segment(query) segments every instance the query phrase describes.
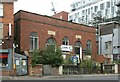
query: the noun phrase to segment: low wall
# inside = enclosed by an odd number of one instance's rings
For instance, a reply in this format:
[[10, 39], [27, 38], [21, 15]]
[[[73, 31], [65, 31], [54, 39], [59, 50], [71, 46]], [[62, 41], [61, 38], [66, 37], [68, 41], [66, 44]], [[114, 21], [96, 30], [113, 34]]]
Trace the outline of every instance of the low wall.
[[14, 72], [12, 70], [10, 71], [6, 70], [2, 70], [1, 72], [0, 70], [0, 76], [13, 76], [14, 75], [15, 76]]
[[59, 74], [59, 67], [53, 67], [52, 70], [52, 75], [54, 76], [58, 76]]
[[43, 74], [42, 70], [43, 72], [43, 65], [42, 64], [38, 64], [34, 66], [31, 70], [31, 75], [36, 76], [42, 76]]

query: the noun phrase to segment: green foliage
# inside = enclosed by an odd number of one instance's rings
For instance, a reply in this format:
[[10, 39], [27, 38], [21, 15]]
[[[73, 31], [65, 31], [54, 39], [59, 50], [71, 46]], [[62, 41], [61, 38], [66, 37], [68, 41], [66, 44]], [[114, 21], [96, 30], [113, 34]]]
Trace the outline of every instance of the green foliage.
[[33, 51], [32, 56], [32, 66], [35, 66], [37, 64], [42, 64], [40, 63], [44, 62], [43, 55], [45, 55], [45, 50], [39, 50], [41, 49]]
[[90, 58], [89, 60], [85, 60], [80, 63], [80, 67], [85, 67], [92, 68], [92, 60]]
[[61, 50], [58, 48], [53, 47], [55, 46], [48, 46], [46, 49], [42, 50], [40, 50], [40, 49], [33, 52], [32, 57], [32, 65], [34, 66], [36, 64], [48, 64], [54, 66], [58, 66], [62, 64], [63, 64], [64, 59], [63, 61], [63, 59]]
[[71, 58], [71, 54], [64, 62], [65, 66], [66, 65], [72, 64]]

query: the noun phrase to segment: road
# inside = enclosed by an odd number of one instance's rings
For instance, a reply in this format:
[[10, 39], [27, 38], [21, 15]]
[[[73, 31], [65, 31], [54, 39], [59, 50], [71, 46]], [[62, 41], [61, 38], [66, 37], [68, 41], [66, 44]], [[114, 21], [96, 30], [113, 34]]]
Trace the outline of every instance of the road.
[[[69, 75], [62, 76], [64, 75], [60, 76], [46, 76], [38, 77], [28, 76], [24, 76], [12, 77], [14, 78], [11, 77], [10, 76], [8, 80], [116, 80], [120, 79], [120, 76], [117, 74], [110, 74], [104, 75], [106, 74], [101, 74], [97, 75], [95, 74], [93, 75], [71, 75], [67, 76]], [[4, 79], [5, 79], [5, 78], [4, 77]]]

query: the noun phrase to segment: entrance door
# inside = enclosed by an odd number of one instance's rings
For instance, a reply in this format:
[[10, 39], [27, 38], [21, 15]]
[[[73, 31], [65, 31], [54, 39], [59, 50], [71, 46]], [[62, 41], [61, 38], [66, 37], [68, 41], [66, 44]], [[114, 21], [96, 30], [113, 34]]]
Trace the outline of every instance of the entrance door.
[[75, 42], [74, 49], [74, 53], [77, 57], [78, 55], [79, 61], [78, 60], [79, 64], [81, 59], [82, 61], [82, 46], [80, 41], [76, 41], [78, 42]]

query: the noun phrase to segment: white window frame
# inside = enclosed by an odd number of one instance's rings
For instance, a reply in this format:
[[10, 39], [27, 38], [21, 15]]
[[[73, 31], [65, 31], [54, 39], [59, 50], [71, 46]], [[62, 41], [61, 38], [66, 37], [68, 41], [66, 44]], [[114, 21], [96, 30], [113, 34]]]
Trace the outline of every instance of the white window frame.
[[3, 15], [3, 8], [3, 4], [0, 3], [0, 10], [1, 12], [2, 11], [1, 13], [0, 11], [0, 16], [1, 18]]
[[[32, 43], [30, 43], [30, 51], [32, 52], [34, 50], [36, 49], [36, 47], [35, 47], [35, 39], [37, 39], [37, 49], [39, 48], [39, 39], [38, 36], [37, 37], [36, 36], [32, 36], [30, 35], [30, 39], [32, 39], [33, 41]], [[31, 49], [31, 44], [33, 45]], [[38, 35], [38, 34], [37, 34]]]
[[91, 50], [92, 50], [92, 44], [91, 40], [87, 40], [86, 45], [86, 49]]

